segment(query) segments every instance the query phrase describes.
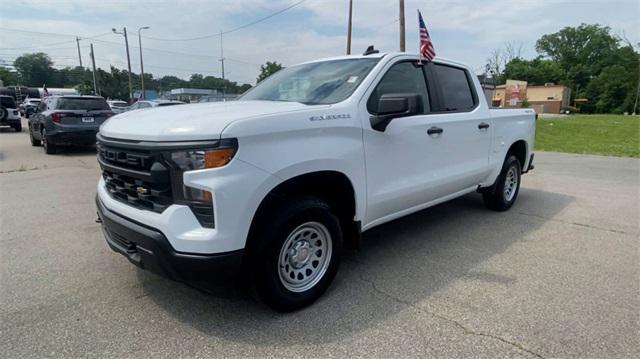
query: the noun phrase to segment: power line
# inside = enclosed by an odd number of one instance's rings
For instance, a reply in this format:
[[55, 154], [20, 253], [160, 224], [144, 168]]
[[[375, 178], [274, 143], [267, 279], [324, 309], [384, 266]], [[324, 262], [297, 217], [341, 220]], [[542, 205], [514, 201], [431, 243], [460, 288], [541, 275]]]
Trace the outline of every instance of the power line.
[[74, 37], [74, 39], [55, 43], [47, 44], [36, 46], [25, 47], [7, 48], [0, 48], [0, 49], [5, 50], [10, 50], [33, 49], [40, 49], [47, 50], [48, 46], [52, 46], [69, 43], [76, 42], [75, 37], [80, 37], [80, 39], [93, 39], [107, 35], [112, 32], [108, 32], [99, 34], [86, 37], [82, 36], [68, 34], [54, 33], [48, 33], [36, 31], [31, 31], [19, 29], [15, 29], [0, 27], [0, 30], [15, 32], [30, 34], [47, 36], [51, 37], [54, 36]]
[[[166, 50], [162, 49], [150, 48], [145, 46], [144, 49], [146, 51], [152, 51], [165, 53], [184, 56], [217, 59], [217, 56], [209, 55], [188, 53]], [[111, 32], [88, 37], [78, 36], [82, 39], [91, 39], [96, 42], [120, 47], [122, 44], [118, 42], [111, 41], [95, 38], [111, 34]], [[41, 49], [44, 51], [48, 51], [48, 48], [44, 48], [40, 46], [35, 47], [13, 48], [0, 48], [0, 50], [9, 50], [32, 49]], [[15, 29], [8, 29], [0, 27], [0, 31], [4, 29], [18, 32], [22, 32], [36, 34], [45, 34], [45, 33], [30, 31]], [[48, 44], [52, 46], [58, 44], [70, 43], [75, 42], [75, 39], [58, 43]], [[49, 35], [58, 36], [77, 36], [75, 35], [50, 33]], [[135, 46], [131, 46], [132, 49], [138, 49], [139, 47]], [[76, 49], [74, 47], [68, 49]], [[215, 35], [219, 35], [219, 33]]]
[[240, 30], [254, 25], [269, 19], [280, 14], [289, 10], [303, 3], [308, 0], [301, 0], [285, 8], [270, 14], [264, 17], [254, 21], [237, 27], [230, 30], [220, 32], [208, 35], [201, 36], [197, 37], [176, 39], [169, 39], [159, 38], [147, 36], [142, 36], [143, 38], [160, 41], [178, 42], [181, 41], [192, 41], [206, 39], [223, 35], [235, 32]]

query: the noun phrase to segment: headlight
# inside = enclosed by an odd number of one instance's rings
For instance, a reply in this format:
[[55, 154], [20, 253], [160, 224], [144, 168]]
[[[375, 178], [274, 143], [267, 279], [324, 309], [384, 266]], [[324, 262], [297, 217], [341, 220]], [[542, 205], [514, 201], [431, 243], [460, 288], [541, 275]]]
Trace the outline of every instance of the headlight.
[[225, 148], [207, 149], [175, 152], [171, 153], [171, 160], [183, 171], [187, 171], [201, 169], [221, 167], [227, 164], [233, 157], [237, 149], [231, 147]]
[[237, 140], [222, 140], [219, 147], [195, 149], [176, 150], [169, 153], [168, 156], [173, 165], [174, 169], [172, 177], [173, 179], [174, 199], [179, 203], [183, 203], [191, 205], [205, 205], [210, 207], [212, 202], [212, 194], [207, 191], [187, 186], [183, 182], [183, 173], [187, 171], [223, 167], [231, 161], [237, 150]]

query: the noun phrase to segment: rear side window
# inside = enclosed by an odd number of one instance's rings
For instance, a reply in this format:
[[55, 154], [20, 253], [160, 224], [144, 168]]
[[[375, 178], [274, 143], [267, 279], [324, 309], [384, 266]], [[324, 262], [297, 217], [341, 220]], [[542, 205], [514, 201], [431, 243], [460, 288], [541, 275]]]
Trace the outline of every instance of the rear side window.
[[103, 98], [79, 98], [59, 98], [56, 102], [56, 109], [69, 110], [111, 110], [107, 103]]
[[435, 64], [435, 72], [437, 76], [441, 91], [442, 102], [444, 106], [444, 111], [465, 111], [470, 110], [475, 107], [475, 102], [474, 97], [466, 71], [462, 69], [449, 66]]
[[387, 94], [419, 94], [422, 100], [422, 111], [419, 113], [425, 113], [425, 109], [429, 108], [427, 88], [422, 68], [414, 66], [411, 62], [401, 62], [393, 65], [385, 74], [372, 93], [367, 103], [367, 108], [369, 112], [374, 114], [378, 113], [378, 104], [381, 96]]
[[0, 97], [0, 103], [3, 107], [8, 108], [14, 109], [16, 108], [16, 104], [14, 99], [11, 97]]

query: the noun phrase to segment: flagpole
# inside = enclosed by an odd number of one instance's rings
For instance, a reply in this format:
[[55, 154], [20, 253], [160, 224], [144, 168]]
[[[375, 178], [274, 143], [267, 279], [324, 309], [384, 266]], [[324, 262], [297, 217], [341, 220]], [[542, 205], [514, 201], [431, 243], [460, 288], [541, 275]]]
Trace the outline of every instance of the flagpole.
[[[418, 52], [419, 56], [419, 60], [418, 63], [421, 67], [422, 63], [422, 59], [421, 46], [420, 33], [418, 37], [419, 43]], [[420, 12], [417, 8], [418, 20], [420, 19]], [[420, 26], [420, 21], [419, 24]]]

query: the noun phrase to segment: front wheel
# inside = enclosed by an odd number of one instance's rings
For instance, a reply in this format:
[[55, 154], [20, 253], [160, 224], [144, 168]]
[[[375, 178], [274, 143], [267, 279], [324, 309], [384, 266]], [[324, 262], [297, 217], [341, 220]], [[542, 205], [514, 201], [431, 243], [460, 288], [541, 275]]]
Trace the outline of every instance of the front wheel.
[[34, 138], [33, 133], [31, 126], [29, 126], [29, 136], [31, 145], [35, 147], [40, 146], [41, 142], [41, 141]]
[[338, 270], [342, 245], [342, 233], [338, 219], [334, 216], [325, 202], [315, 198], [305, 198], [288, 201], [271, 214], [251, 242], [255, 244], [251, 255], [252, 279], [258, 296], [271, 307], [279, 311], [288, 312], [307, 306], [321, 296], [331, 283]]
[[519, 190], [521, 179], [521, 165], [518, 159], [514, 156], [509, 156], [504, 163], [500, 174], [491, 190], [483, 193], [483, 199], [486, 206], [490, 209], [497, 211], [506, 211], [515, 203]]

